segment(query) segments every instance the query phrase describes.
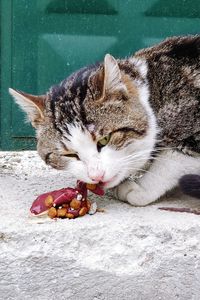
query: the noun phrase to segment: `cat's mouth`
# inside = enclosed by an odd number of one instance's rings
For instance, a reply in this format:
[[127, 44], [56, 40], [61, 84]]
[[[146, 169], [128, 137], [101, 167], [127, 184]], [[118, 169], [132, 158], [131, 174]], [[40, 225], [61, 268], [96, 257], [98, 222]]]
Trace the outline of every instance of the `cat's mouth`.
[[100, 182], [99, 183], [100, 186], [102, 186], [102, 188], [107, 188], [105, 189], [110, 188], [111, 188], [115, 186], [116, 185], [115, 182], [118, 176], [116, 175], [114, 176], [110, 179], [108, 181]]

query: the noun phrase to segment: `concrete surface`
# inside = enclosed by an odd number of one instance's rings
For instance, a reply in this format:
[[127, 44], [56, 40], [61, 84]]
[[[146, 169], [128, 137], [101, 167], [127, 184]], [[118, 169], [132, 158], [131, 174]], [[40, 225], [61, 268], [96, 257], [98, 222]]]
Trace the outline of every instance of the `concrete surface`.
[[1, 203], [0, 216], [0, 299], [5, 300], [55, 300], [69, 299], [74, 300], [119, 300], [152, 300], [163, 299], [172, 300], [176, 299], [185, 300], [200, 300], [200, 217], [192, 214], [168, 212], [157, 210], [160, 205], [177, 206], [200, 207], [200, 201], [191, 198], [175, 196], [156, 204], [143, 208], [136, 208], [105, 197], [97, 200], [99, 207], [105, 208], [107, 212], [72, 220], [53, 220], [42, 218], [38, 219], [29, 217], [29, 208], [32, 202], [38, 194], [59, 188], [74, 185], [74, 181], [69, 174], [48, 169], [34, 152], [12, 153], [0, 152], [0, 199]]

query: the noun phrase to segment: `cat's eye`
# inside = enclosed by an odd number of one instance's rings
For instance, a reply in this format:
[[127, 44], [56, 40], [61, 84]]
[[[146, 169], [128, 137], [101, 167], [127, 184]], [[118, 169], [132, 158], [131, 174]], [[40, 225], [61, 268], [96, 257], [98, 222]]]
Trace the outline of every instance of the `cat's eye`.
[[71, 158], [75, 158], [75, 159], [79, 160], [79, 156], [75, 153], [67, 153], [69, 154], [64, 154], [63, 156]]
[[111, 134], [108, 135], [101, 139], [97, 142], [97, 147], [99, 151], [100, 149], [108, 144], [110, 140]]

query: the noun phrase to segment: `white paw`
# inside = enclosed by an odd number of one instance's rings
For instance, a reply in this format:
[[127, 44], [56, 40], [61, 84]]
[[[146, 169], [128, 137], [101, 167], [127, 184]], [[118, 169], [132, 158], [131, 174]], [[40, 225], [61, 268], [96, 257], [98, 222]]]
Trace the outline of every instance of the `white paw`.
[[134, 206], [145, 206], [155, 201], [156, 200], [149, 199], [148, 195], [146, 194], [148, 193], [143, 190], [134, 190], [130, 191], [127, 195], [127, 202]]
[[121, 200], [125, 202], [127, 202], [134, 206], [145, 206], [155, 201], [156, 199], [155, 200], [150, 197], [150, 193], [142, 188], [141, 186], [134, 182], [131, 182], [127, 181], [115, 188], [115, 196]]
[[120, 199], [122, 201], [127, 202], [127, 195], [132, 189], [132, 185], [131, 187], [132, 182], [126, 181], [125, 182], [119, 185], [115, 188], [114, 187], [113, 191], [115, 198]]

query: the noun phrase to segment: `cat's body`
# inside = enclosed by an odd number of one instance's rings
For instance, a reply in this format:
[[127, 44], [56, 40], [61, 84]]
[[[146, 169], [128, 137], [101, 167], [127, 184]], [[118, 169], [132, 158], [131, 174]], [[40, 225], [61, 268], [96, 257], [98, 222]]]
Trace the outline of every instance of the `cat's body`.
[[[200, 173], [200, 36], [190, 36], [181, 38], [172, 38], [156, 46], [137, 52], [134, 56], [127, 59], [116, 61], [111, 55], [106, 55], [104, 63], [84, 68], [73, 74], [59, 85], [51, 88], [47, 96], [37, 98], [11, 89], [12, 94], [27, 113], [33, 125], [37, 128], [38, 146], [38, 152], [45, 161], [56, 168], [68, 168], [79, 179], [89, 182], [101, 182], [108, 188], [116, 186], [115, 193], [120, 199], [135, 205], [146, 205], [154, 201], [178, 184], [179, 179], [186, 173]], [[130, 174], [134, 175], [144, 169], [146, 170], [141, 178], [136, 181], [124, 181]]]
[[145, 58], [148, 65], [148, 79], [150, 94], [150, 103], [156, 116], [157, 122], [161, 132], [162, 144], [165, 146], [175, 147], [188, 154], [193, 154], [200, 153], [200, 36], [188, 38], [176, 38], [170, 39], [155, 47], [140, 51], [135, 56], [141, 58]]

